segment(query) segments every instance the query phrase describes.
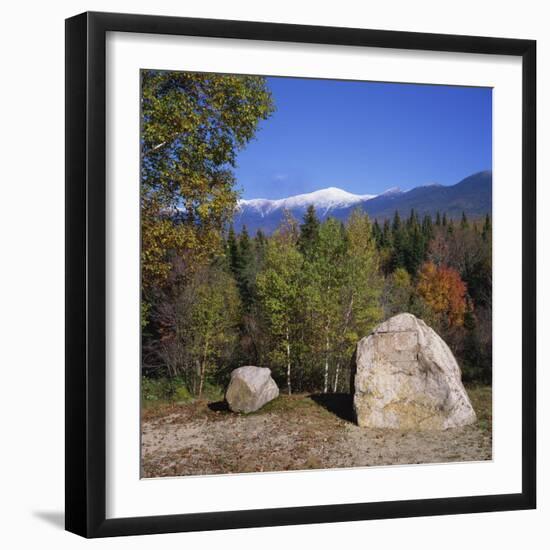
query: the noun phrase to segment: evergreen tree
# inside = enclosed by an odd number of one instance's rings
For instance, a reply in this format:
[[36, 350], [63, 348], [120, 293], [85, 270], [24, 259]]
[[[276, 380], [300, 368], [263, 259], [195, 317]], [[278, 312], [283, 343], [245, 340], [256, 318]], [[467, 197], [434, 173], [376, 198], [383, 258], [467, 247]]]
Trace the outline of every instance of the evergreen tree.
[[425, 242], [421, 231], [418, 225], [414, 223], [408, 236], [408, 244], [405, 257], [406, 268], [410, 275], [414, 277], [425, 259]]
[[401, 230], [401, 219], [398, 211], [396, 210], [394, 214], [394, 215], [392, 223], [392, 231], [394, 235]]
[[491, 225], [491, 221], [488, 213], [486, 215], [482, 231], [482, 237], [484, 241], [487, 241], [489, 237], [490, 233], [492, 229]]
[[303, 218], [303, 222], [300, 226], [300, 233], [298, 243], [300, 251], [306, 256], [310, 255], [312, 251], [315, 247], [318, 241], [320, 224], [315, 212], [315, 208], [313, 205], [309, 205]]
[[250, 307], [253, 299], [255, 279], [255, 260], [253, 247], [246, 226], [243, 226], [241, 233], [238, 240], [238, 258], [236, 278], [243, 305], [247, 311]]
[[229, 259], [229, 265], [232, 272], [235, 277], [239, 276], [238, 275], [240, 263], [240, 258], [239, 249], [233, 225], [231, 225], [228, 232], [227, 243], [227, 248]]
[[392, 222], [391, 263], [392, 272], [399, 267], [406, 267], [406, 258], [407, 236], [405, 233], [398, 211], [395, 211], [394, 217]]
[[415, 225], [419, 225], [419, 220], [417, 212], [415, 212], [414, 208], [412, 208], [409, 217], [407, 221], [407, 227], [410, 231]]
[[259, 268], [263, 262], [265, 255], [265, 250], [268, 242], [266, 237], [262, 230], [258, 228], [254, 241], [254, 247], [256, 255], [256, 262]]
[[380, 227], [377, 219], [375, 219], [373, 224], [372, 225], [372, 235], [376, 244], [378, 248], [381, 248], [383, 243], [382, 242], [383, 237], [381, 228]]
[[384, 221], [382, 232], [382, 247], [388, 247], [390, 244], [391, 238], [391, 234], [390, 223], [387, 217]]
[[464, 211], [463, 210], [461, 220], [461, 224], [460, 226], [462, 230], [468, 229], [469, 225], [468, 220]]
[[442, 222], [441, 221], [441, 216], [439, 211], [437, 211], [436, 216], [435, 226], [440, 227]]
[[432, 219], [430, 215], [425, 215], [422, 222], [422, 231], [425, 242], [428, 243], [433, 237], [433, 230]]
[[265, 235], [261, 229], [258, 229], [255, 237], [257, 245], [261, 246], [265, 246], [267, 240]]
[[238, 243], [240, 260], [241, 266], [241, 270], [244, 270], [253, 260], [253, 256], [252, 245], [248, 231], [246, 225], [243, 225], [242, 230], [240, 234]]

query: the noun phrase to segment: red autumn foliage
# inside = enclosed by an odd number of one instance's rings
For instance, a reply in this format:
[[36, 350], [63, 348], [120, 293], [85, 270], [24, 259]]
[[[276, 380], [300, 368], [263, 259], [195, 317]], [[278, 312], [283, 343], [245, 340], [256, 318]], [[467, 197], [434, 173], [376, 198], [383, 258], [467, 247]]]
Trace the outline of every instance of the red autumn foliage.
[[464, 317], [466, 310], [466, 285], [462, 280], [459, 273], [452, 268], [443, 265], [437, 266], [431, 262], [426, 262], [422, 267], [419, 275], [419, 279], [417, 287], [418, 292], [426, 304], [430, 309], [438, 318], [447, 322], [449, 326], [462, 326], [464, 322]]

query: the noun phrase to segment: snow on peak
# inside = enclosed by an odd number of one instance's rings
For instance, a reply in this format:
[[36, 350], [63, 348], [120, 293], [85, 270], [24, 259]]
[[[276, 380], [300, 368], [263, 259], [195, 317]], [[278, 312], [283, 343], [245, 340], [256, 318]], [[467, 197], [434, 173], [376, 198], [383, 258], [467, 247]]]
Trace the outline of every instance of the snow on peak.
[[381, 195], [384, 196], [393, 195], [402, 193], [402, 190], [398, 187], [393, 187], [388, 189]]
[[310, 193], [293, 196], [282, 200], [285, 207], [289, 208], [306, 207], [312, 204], [318, 208], [324, 208], [345, 207], [361, 201], [373, 198], [373, 195], [356, 195], [335, 187], [329, 187], [329, 188], [318, 190]]
[[356, 203], [374, 198], [377, 195], [356, 195], [335, 187], [330, 187], [309, 193], [297, 195], [282, 199], [275, 200], [263, 199], [240, 200], [238, 204], [241, 207], [247, 207], [255, 209], [265, 214], [277, 209], [304, 209], [311, 205], [320, 210], [327, 210], [335, 208], [343, 208], [348, 207]]

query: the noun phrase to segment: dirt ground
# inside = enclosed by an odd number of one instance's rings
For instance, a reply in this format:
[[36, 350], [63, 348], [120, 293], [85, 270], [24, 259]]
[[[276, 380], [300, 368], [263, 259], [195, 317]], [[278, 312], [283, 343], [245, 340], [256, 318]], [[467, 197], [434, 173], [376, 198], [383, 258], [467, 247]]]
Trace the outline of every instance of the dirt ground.
[[471, 426], [436, 432], [418, 432], [359, 428], [353, 422], [351, 396], [343, 394], [281, 396], [256, 413], [246, 415], [231, 413], [223, 402], [196, 401], [188, 404], [160, 404], [144, 409], [142, 416], [142, 477], [151, 477], [333, 468], [374, 466], [380, 465], [491, 460], [492, 451], [491, 388], [479, 386], [467, 389], [478, 417], [477, 423]]

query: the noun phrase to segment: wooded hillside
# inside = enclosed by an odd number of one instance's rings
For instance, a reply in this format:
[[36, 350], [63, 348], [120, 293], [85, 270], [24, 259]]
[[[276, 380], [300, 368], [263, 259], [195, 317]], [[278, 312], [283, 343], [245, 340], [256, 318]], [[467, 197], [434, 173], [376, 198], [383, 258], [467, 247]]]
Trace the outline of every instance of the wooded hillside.
[[210, 387], [224, 387], [232, 369], [242, 365], [268, 366], [280, 388], [289, 392], [340, 392], [349, 390], [349, 368], [356, 343], [384, 318], [399, 312], [410, 311], [434, 327], [451, 347], [463, 369], [464, 380], [491, 381], [491, 218], [455, 221], [443, 211], [435, 216], [420, 216], [413, 210], [404, 219], [396, 212], [393, 219], [379, 223], [357, 208], [345, 223], [329, 217], [321, 222], [312, 206], [300, 221], [287, 214], [278, 229], [270, 236], [239, 228], [238, 236], [230, 225], [237, 198], [232, 173], [237, 151], [253, 138], [259, 121], [268, 118], [274, 107], [265, 80], [259, 77], [142, 71], [142, 168], [141, 191], [142, 233], [142, 364], [145, 390], [159, 380], [168, 380], [168, 391], [201, 396]]

